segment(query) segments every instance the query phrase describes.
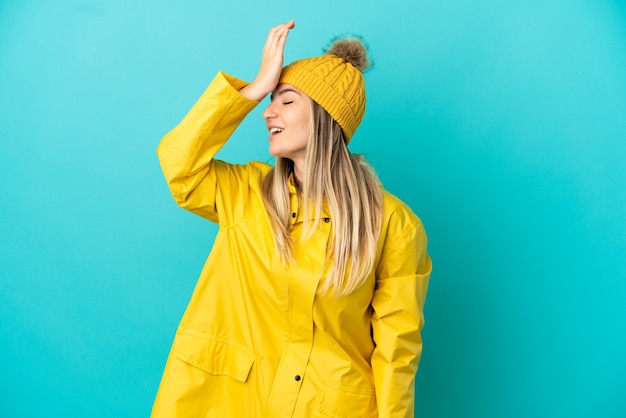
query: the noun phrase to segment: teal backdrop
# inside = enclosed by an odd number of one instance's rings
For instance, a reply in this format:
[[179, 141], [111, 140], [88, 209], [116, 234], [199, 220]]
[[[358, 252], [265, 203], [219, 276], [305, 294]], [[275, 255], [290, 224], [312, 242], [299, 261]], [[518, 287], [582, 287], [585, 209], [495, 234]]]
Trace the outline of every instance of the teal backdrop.
[[[351, 145], [352, 151], [366, 154], [388, 189], [410, 204], [426, 225], [434, 268], [425, 311], [424, 350], [416, 385], [416, 417], [514, 418], [519, 417], [626, 417], [626, 3], [618, 0], [466, 1], [253, 1], [1, 0], [0, 17], [0, 417], [148, 417], [174, 333], [216, 233], [216, 226], [177, 207], [169, 194], [154, 151], [161, 137], [183, 117], [219, 69], [249, 80], [256, 74], [266, 34], [271, 26], [294, 17], [296, 22], [285, 51], [286, 61], [318, 54], [332, 36], [349, 31], [365, 35], [376, 64], [366, 76], [369, 108]], [[267, 100], [249, 116], [219, 156], [229, 161], [270, 160], [261, 112]]]

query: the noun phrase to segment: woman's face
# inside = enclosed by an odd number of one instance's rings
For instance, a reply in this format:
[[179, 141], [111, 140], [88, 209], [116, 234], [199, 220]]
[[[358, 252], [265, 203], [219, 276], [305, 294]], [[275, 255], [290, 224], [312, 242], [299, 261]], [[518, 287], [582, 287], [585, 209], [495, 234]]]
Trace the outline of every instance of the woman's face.
[[302, 167], [310, 134], [311, 100], [308, 96], [294, 86], [287, 84], [279, 84], [271, 95], [271, 102], [262, 115], [266, 121], [266, 125], [269, 132], [269, 153], [274, 156], [291, 159], [298, 166]]

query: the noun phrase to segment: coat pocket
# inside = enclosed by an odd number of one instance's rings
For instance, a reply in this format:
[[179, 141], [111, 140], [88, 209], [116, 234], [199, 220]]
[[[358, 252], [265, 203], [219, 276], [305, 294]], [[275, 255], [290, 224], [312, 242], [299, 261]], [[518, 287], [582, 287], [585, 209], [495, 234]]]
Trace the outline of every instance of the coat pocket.
[[222, 339], [209, 337], [201, 337], [182, 332], [178, 336], [178, 349], [176, 354], [179, 359], [208, 373], [214, 375], [223, 375], [228, 376], [240, 382], [246, 382], [255, 359], [253, 355], [230, 343]]
[[370, 388], [356, 388], [341, 386], [325, 386], [320, 411], [324, 415], [335, 418], [352, 418], [356, 417], [363, 418], [374, 418], [378, 417], [376, 398], [374, 389]]

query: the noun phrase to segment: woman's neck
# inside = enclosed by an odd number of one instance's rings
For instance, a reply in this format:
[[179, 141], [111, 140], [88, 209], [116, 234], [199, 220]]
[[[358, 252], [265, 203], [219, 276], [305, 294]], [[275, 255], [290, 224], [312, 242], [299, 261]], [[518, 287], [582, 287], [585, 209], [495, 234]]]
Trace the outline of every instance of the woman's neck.
[[292, 160], [294, 164], [293, 167], [294, 180], [299, 184], [301, 184], [303, 176], [304, 168], [304, 162], [302, 161], [294, 161]]

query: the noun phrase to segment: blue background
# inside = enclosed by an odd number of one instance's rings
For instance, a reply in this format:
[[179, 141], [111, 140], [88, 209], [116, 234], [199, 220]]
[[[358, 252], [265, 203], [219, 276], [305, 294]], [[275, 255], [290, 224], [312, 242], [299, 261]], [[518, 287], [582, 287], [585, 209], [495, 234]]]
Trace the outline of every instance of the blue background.
[[[348, 31], [367, 37], [376, 65], [367, 75], [368, 110], [350, 148], [368, 156], [388, 189], [409, 203], [427, 226], [434, 269], [426, 307], [425, 348], [417, 378], [416, 417], [626, 417], [626, 4], [616, 0], [471, 1], [305, 2], [209, 1], [3, 1], [0, 5], [0, 417], [148, 417], [175, 330], [216, 233], [215, 226], [178, 208], [170, 197], [154, 152], [159, 141], [185, 114], [219, 69], [249, 80], [255, 75], [268, 27], [292, 18], [296, 20], [285, 54], [287, 61], [318, 54], [332, 36]], [[265, 129], [260, 114], [267, 101], [249, 116], [219, 156], [230, 161], [269, 160]]]

